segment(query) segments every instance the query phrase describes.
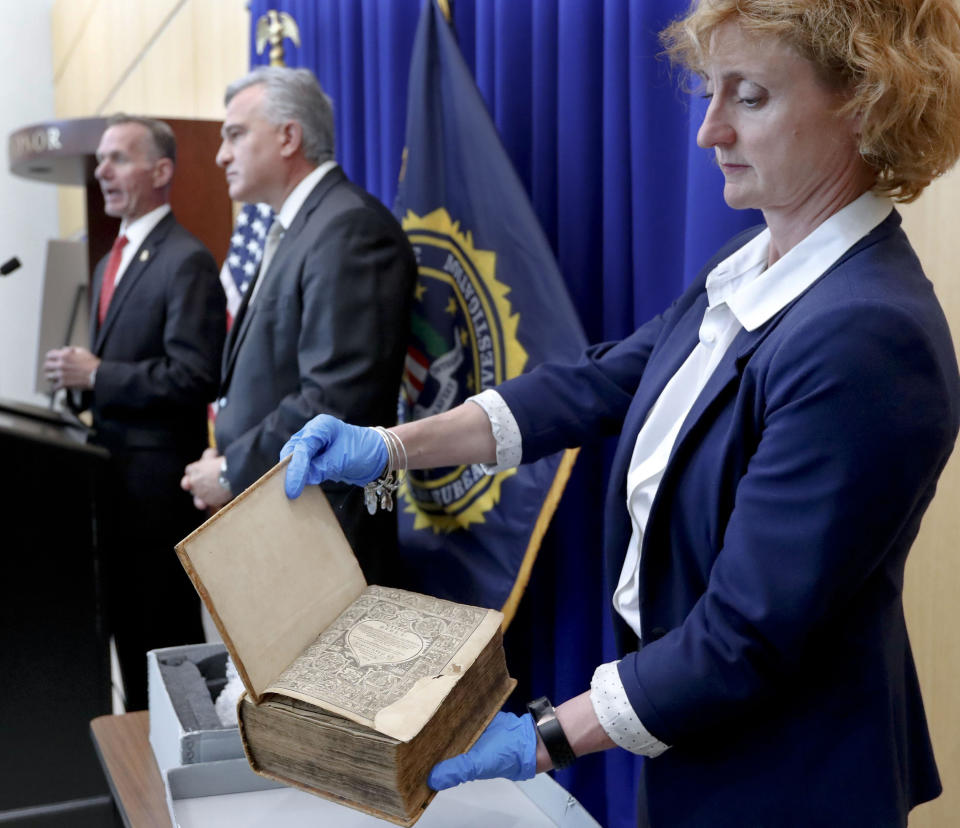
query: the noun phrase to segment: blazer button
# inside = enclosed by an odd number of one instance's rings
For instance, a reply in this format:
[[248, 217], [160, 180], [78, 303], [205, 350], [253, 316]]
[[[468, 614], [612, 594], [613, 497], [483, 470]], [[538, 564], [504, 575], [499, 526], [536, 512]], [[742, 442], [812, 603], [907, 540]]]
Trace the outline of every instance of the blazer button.
[[227, 403], [227, 397], [225, 396], [218, 399], [218, 410], [221, 410], [226, 407]]
[[646, 643], [651, 643], [658, 640], [667, 634], [667, 630], [661, 627], [654, 627], [646, 638]]

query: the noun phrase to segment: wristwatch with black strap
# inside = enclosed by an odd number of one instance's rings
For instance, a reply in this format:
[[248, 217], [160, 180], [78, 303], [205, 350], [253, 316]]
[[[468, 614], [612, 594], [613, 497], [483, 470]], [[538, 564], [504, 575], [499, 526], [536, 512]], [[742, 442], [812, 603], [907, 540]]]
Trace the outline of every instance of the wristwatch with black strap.
[[540, 737], [553, 763], [554, 769], [559, 770], [570, 766], [575, 761], [576, 756], [568, 741], [561, 725], [556, 716], [555, 709], [547, 697], [541, 697], [528, 703], [527, 708], [532, 717]]

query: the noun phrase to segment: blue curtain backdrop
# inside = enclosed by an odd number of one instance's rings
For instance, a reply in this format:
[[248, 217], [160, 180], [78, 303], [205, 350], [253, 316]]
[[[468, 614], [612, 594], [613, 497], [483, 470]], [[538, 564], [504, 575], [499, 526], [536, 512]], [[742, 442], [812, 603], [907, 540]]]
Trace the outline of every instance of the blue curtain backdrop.
[[[461, 49], [551, 245], [590, 342], [620, 339], [671, 302], [724, 240], [760, 219], [757, 214], [731, 211], [722, 201], [722, 178], [708, 151], [697, 148], [695, 138], [705, 102], [682, 93], [680, 80], [661, 53], [657, 33], [690, 5], [684, 0], [453, 0], [453, 23]], [[267, 63], [267, 53], [255, 54], [255, 24], [268, 8], [289, 12], [300, 26], [301, 47], [285, 42], [286, 65], [311, 67], [335, 103], [338, 159], [353, 180], [393, 206], [405, 131], [407, 79], [413, 38], [423, 0], [251, 0], [251, 64]], [[603, 589], [605, 567], [619, 570], [621, 561], [602, 560], [601, 497], [610, 445], [583, 450], [541, 551], [529, 587], [507, 636], [508, 663], [520, 683], [513, 708], [544, 693], [558, 703], [587, 689], [595, 665], [613, 658], [609, 597]], [[584, 758], [556, 776], [604, 826], [635, 826], [637, 759], [619, 750]]]

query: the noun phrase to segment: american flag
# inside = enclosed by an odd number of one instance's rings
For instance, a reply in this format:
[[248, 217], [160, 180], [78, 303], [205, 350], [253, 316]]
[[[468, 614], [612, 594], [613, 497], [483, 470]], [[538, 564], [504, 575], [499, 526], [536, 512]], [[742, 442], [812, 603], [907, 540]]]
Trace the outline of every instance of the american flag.
[[227, 297], [228, 325], [232, 322], [253, 276], [256, 272], [263, 255], [265, 237], [273, 219], [273, 210], [266, 204], [244, 204], [238, 213], [228, 252], [220, 274], [220, 279]]

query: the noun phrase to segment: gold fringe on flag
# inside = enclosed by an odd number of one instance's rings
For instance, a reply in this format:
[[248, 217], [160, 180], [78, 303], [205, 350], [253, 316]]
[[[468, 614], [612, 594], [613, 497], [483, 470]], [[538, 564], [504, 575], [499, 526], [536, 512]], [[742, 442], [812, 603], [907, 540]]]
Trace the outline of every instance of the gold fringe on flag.
[[518, 605], [527, 585], [540, 545], [564, 490], [580, 449], [566, 449], [561, 460], [549, 491], [546, 496], [539, 516], [532, 532], [529, 543], [512, 590], [500, 611], [505, 615], [502, 627], [505, 632], [516, 612]]

